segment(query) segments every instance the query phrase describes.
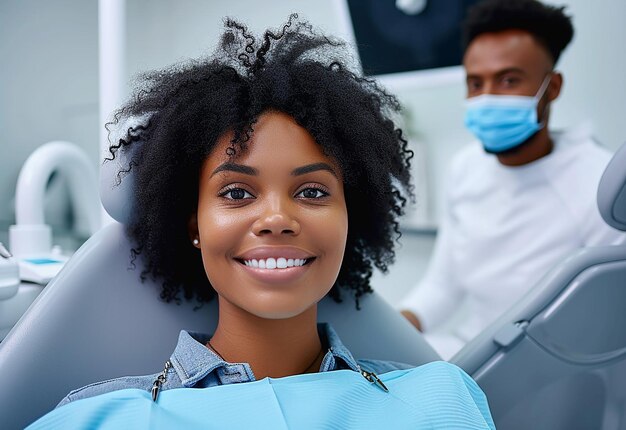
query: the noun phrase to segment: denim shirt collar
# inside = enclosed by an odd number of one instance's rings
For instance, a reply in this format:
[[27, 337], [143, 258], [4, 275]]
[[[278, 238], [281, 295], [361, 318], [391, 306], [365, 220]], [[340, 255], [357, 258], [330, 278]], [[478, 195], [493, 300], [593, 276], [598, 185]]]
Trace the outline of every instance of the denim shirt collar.
[[[248, 363], [227, 363], [210, 349], [205, 346], [211, 335], [199, 333], [192, 333], [182, 330], [179, 335], [178, 343], [171, 357], [171, 362], [184, 387], [193, 387], [212, 373], [216, 372], [222, 384], [236, 382], [247, 382], [254, 381], [255, 377]], [[318, 330], [323, 346], [328, 350], [323, 359], [320, 368], [320, 372], [331, 371], [341, 369], [349, 369], [360, 372], [360, 367], [350, 352], [341, 341], [334, 329], [328, 323], [318, 323]]]
[[340, 369], [349, 369], [360, 372], [360, 366], [347, 348], [342, 342], [335, 330], [327, 323], [318, 323], [318, 331], [322, 340], [322, 344], [326, 346], [328, 350], [323, 359], [320, 368], [320, 372], [329, 371]]

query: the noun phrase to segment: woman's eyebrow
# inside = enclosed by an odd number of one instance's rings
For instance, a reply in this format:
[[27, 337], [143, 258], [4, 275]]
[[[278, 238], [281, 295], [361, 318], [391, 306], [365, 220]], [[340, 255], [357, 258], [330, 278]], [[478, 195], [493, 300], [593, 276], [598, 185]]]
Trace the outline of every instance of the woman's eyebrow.
[[293, 170], [291, 173], [293, 176], [297, 176], [320, 170], [325, 170], [334, 175], [332, 176], [338, 177], [335, 171], [332, 166], [326, 163], [320, 162], [299, 167]]
[[212, 172], [211, 177], [219, 172], [226, 171], [230, 171], [234, 172], [241, 173], [253, 176], [258, 176], [258, 170], [252, 167], [244, 165], [233, 163], [228, 163], [228, 162], [219, 166]]

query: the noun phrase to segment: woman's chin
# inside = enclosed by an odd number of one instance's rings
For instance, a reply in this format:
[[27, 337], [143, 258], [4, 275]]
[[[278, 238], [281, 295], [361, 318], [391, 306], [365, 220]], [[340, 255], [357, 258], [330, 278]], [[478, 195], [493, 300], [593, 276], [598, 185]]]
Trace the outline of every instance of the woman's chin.
[[281, 300], [277, 298], [267, 298], [271, 300], [257, 300], [249, 306], [241, 306], [245, 311], [261, 319], [274, 320], [282, 320], [294, 318], [308, 312], [315, 312], [319, 300], [300, 301], [296, 303], [292, 300]]

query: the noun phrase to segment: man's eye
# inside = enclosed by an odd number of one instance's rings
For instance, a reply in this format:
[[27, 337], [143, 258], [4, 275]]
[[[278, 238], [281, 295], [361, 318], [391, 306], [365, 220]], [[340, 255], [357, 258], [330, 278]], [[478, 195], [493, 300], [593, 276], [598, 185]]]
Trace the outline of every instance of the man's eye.
[[239, 200], [253, 198], [253, 196], [245, 190], [241, 188], [235, 188], [228, 190], [221, 194], [221, 196], [231, 200]]
[[311, 199], [314, 199], [324, 197], [328, 195], [329, 194], [319, 189], [313, 188], [305, 188], [296, 195], [296, 197]]
[[481, 83], [477, 81], [470, 81], [467, 83], [467, 87], [469, 91], [476, 91], [480, 89], [481, 87]]
[[506, 77], [502, 81], [505, 86], [510, 86], [515, 85], [517, 84], [519, 80], [517, 78], [511, 77]]

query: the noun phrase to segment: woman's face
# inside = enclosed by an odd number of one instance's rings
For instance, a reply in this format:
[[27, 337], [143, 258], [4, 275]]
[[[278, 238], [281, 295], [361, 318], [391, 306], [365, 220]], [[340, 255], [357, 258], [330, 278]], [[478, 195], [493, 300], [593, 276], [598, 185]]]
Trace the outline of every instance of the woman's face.
[[190, 220], [190, 235], [198, 239], [204, 266], [209, 280], [220, 297], [220, 306], [234, 306], [258, 317], [276, 319], [293, 317], [312, 307], [327, 294], [338, 276], [346, 244], [348, 221], [341, 174], [336, 163], [324, 154], [309, 133], [286, 114], [268, 111], [259, 118], [247, 149], [231, 160], [226, 152], [233, 134], [228, 133], [220, 138], [216, 147], [201, 169], [197, 215]]

